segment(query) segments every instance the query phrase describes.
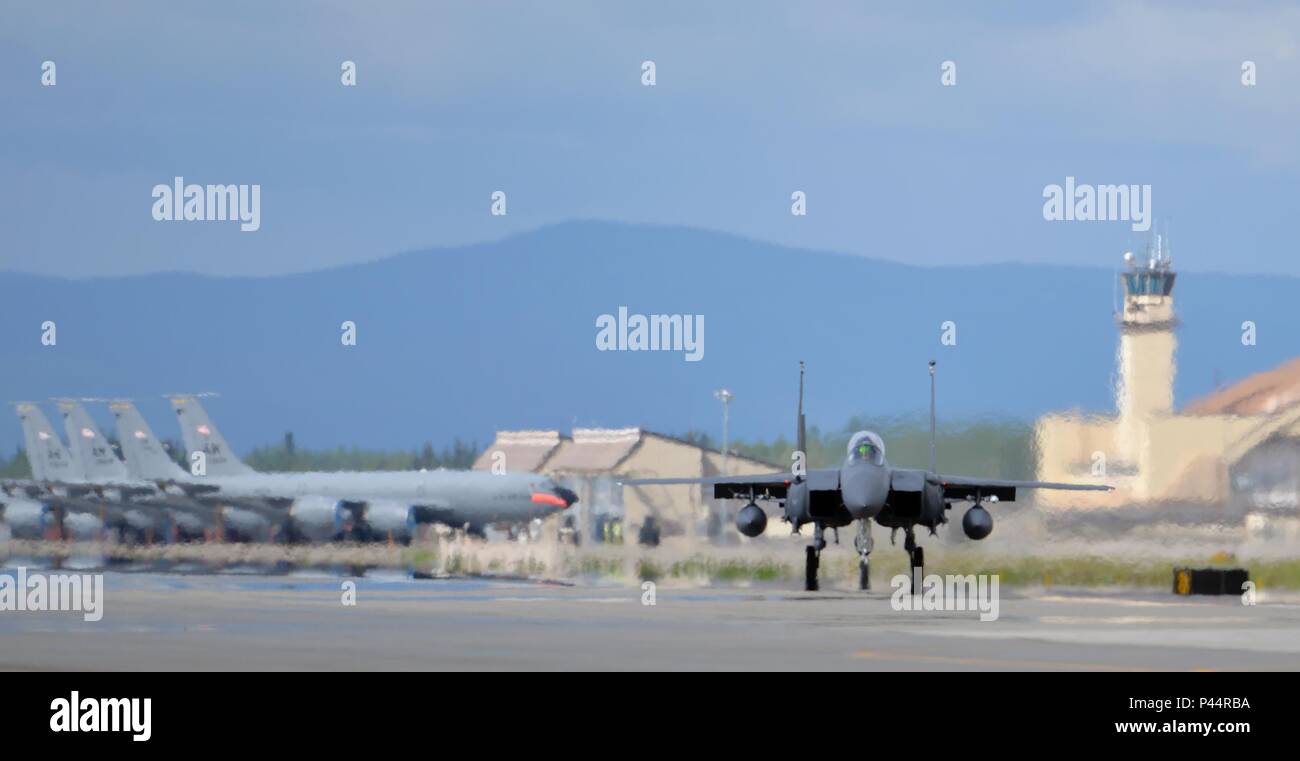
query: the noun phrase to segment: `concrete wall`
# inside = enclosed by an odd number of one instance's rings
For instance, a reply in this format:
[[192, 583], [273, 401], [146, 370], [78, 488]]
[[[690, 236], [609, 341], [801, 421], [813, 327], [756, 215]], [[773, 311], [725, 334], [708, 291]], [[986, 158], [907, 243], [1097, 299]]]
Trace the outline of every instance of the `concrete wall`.
[[[1086, 483], [1104, 483], [1120, 487], [1116, 492], [1078, 492], [1041, 490], [1030, 496], [1041, 506], [1052, 508], [1086, 508], [1113, 507], [1124, 502], [1118, 491], [1132, 489], [1132, 478], [1125, 475], [1136, 466], [1117, 457], [1115, 444], [1117, 425], [1115, 418], [1093, 418], [1075, 414], [1043, 416], [1035, 425], [1035, 447], [1037, 454], [1037, 479], [1046, 481]], [[1103, 453], [1108, 476], [1104, 479], [1094, 476], [1092, 471], [1096, 453]]]

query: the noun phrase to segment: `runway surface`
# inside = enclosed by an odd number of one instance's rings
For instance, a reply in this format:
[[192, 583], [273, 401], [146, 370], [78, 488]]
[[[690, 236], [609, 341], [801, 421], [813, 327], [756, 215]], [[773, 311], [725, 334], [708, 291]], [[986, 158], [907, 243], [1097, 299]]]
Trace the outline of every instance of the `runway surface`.
[[641, 588], [469, 580], [356, 579], [356, 605], [343, 605], [343, 578], [107, 573], [103, 620], [88, 623], [76, 612], [0, 611], [0, 670], [268, 670], [291, 669], [441, 670], [592, 669], [641, 670], [744, 669], [843, 670], [1300, 670], [1300, 604], [1265, 601], [1245, 607], [1238, 598], [1176, 598], [1168, 594], [1002, 589], [998, 621], [980, 622], [978, 612], [900, 612], [892, 609], [888, 592], [792, 592], [779, 587], [686, 589], [658, 586], [655, 606], [643, 605]]

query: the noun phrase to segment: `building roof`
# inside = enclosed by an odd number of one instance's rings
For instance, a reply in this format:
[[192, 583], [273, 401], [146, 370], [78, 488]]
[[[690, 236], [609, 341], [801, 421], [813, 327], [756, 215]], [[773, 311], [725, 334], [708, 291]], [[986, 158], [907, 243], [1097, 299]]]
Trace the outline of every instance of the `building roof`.
[[[493, 443], [479, 455], [473, 467], [479, 471], [492, 468], [495, 453], [503, 451], [508, 469], [512, 471], [587, 473], [613, 472], [634, 453], [647, 436], [698, 449], [702, 452], [720, 456], [721, 452], [682, 438], [661, 434], [635, 427], [614, 429], [594, 428], [574, 428], [571, 437], [565, 437], [557, 431], [499, 431]], [[779, 466], [733, 452], [728, 455], [733, 461], [750, 463], [759, 467], [780, 470]]]
[[1271, 370], [1250, 376], [1228, 387], [1218, 390], [1187, 405], [1185, 412], [1198, 415], [1267, 415], [1300, 402], [1300, 358], [1296, 358]]
[[492, 468], [497, 452], [504, 454], [504, 466], [512, 472], [537, 471], [559, 447], [564, 437], [556, 430], [521, 430], [519, 431], [498, 431], [494, 443], [479, 455], [472, 468], [476, 470], [488, 470]]
[[598, 472], [611, 471], [629, 455], [641, 443], [643, 432], [638, 428], [608, 429], [584, 429], [574, 428], [571, 437], [546, 464], [547, 470], [558, 472]]
[[[679, 436], [675, 436], [649, 431], [644, 431], [645, 435], [651, 436], [700, 449], [704, 452], [721, 457], [725, 453], [719, 448], [706, 447], [697, 442]], [[743, 454], [734, 449], [728, 448], [726, 455], [731, 461], [748, 463], [775, 471], [782, 470], [783, 466]]]

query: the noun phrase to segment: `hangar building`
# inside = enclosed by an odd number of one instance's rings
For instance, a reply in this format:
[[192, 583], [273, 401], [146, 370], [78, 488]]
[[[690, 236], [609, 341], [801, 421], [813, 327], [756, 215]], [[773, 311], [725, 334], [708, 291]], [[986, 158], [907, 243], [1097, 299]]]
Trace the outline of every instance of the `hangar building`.
[[[555, 430], [499, 431], [493, 443], [480, 454], [473, 467], [480, 470], [530, 471], [548, 475], [578, 493], [576, 524], [585, 539], [609, 539], [611, 526], [628, 541], [636, 541], [650, 517], [664, 539], [681, 537], [696, 541], [713, 540], [731, 541], [740, 536], [731, 522], [733, 505], [712, 498], [710, 488], [697, 485], [657, 485], [623, 486], [618, 483], [623, 478], [702, 477], [772, 473], [782, 467], [739, 455], [702, 447], [690, 441], [633, 427], [614, 429], [578, 428], [568, 437]], [[769, 531], [790, 529], [775, 519], [769, 523]]]

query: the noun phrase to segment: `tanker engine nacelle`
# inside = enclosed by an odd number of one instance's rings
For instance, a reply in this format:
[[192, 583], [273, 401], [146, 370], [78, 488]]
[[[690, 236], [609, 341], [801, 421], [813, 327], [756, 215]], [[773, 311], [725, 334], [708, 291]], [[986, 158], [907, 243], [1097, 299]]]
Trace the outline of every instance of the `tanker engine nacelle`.
[[0, 513], [14, 538], [27, 539], [37, 539], [44, 538], [46, 533], [55, 523], [56, 517], [50, 507], [42, 502], [23, 499], [10, 499], [5, 507], [0, 508]]
[[295, 535], [304, 540], [318, 542], [329, 541], [343, 532], [350, 521], [351, 515], [339, 499], [319, 495], [304, 495], [295, 499], [289, 509], [289, 515]]
[[410, 538], [414, 533], [418, 522], [417, 517], [418, 511], [408, 504], [390, 500], [376, 500], [368, 503], [363, 514], [367, 530], [372, 540], [382, 540], [390, 537], [399, 541]]

